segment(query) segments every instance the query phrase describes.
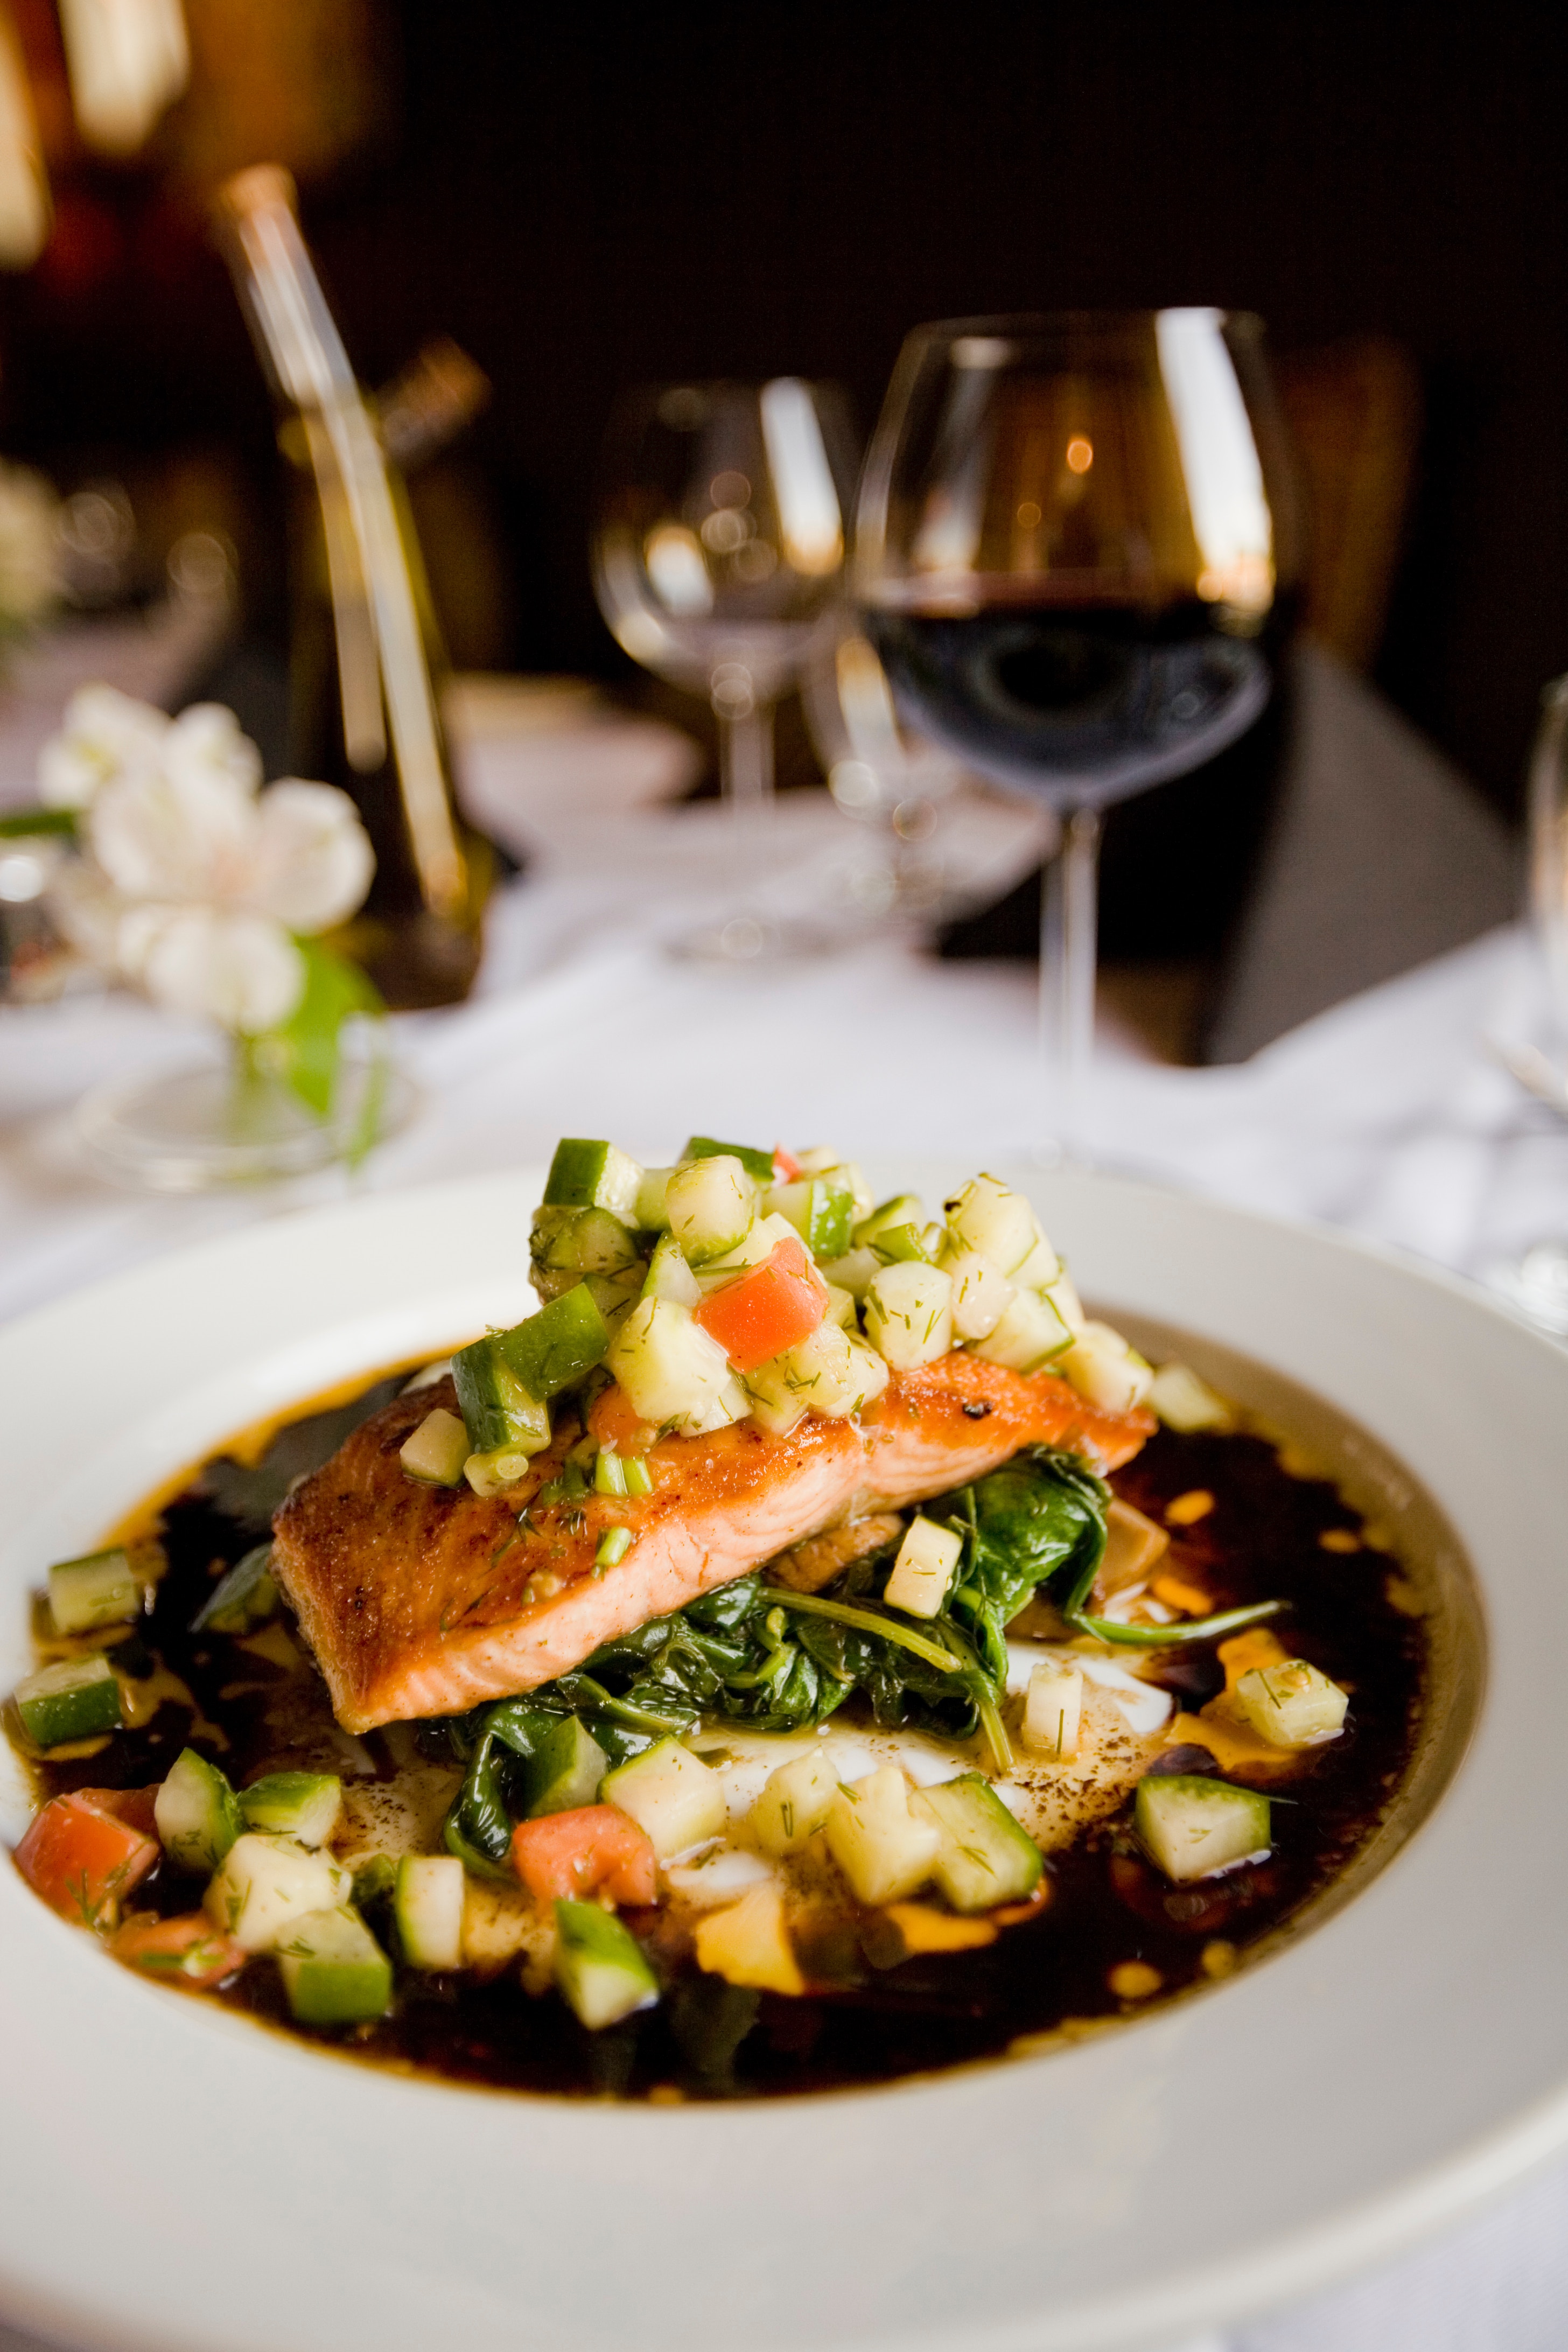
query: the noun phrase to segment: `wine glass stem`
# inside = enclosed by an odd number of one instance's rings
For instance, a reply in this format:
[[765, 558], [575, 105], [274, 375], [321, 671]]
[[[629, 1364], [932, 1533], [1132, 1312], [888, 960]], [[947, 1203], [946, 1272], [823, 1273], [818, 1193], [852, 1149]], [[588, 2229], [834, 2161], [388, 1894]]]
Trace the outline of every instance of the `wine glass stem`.
[[1040, 1037], [1046, 1137], [1050, 1157], [1083, 1162], [1088, 1157], [1084, 1129], [1084, 1100], [1092, 1056], [1096, 988], [1098, 867], [1101, 825], [1098, 812], [1079, 807], [1066, 816], [1059, 850], [1043, 872], [1040, 969]]
[[734, 715], [719, 712], [721, 787], [740, 831], [753, 834], [772, 803], [773, 789], [773, 716], [772, 704], [759, 704]]

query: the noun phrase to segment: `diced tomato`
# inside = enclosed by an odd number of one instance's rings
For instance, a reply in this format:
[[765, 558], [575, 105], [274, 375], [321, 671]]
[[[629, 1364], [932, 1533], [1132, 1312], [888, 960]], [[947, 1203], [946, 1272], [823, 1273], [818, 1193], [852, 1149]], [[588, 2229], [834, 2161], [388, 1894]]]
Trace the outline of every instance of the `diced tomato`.
[[694, 1319], [723, 1347], [731, 1363], [742, 1373], [753, 1370], [811, 1335], [825, 1318], [828, 1293], [802, 1241], [793, 1236], [778, 1244], [766, 1262], [707, 1297], [694, 1310]]
[[15, 1852], [17, 1866], [34, 1890], [62, 1916], [89, 1927], [107, 1929], [115, 1926], [121, 1901], [158, 1861], [160, 1843], [113, 1809], [143, 1793], [85, 1790], [50, 1801], [35, 1818]]
[[802, 1173], [800, 1163], [781, 1143], [773, 1148], [773, 1166], [775, 1181], [783, 1183], [798, 1181]]
[[594, 1805], [521, 1822], [513, 1833], [512, 1854], [519, 1875], [537, 1902], [580, 1898], [602, 1890], [618, 1904], [647, 1905], [657, 1898], [657, 1866], [653, 1847], [645, 1832], [625, 1813], [612, 1805]]
[[115, 1958], [163, 1980], [189, 1989], [203, 1989], [221, 1981], [243, 1965], [249, 1955], [230, 1937], [216, 1930], [204, 1912], [163, 1919], [142, 1914], [123, 1923], [111, 1937], [110, 1948]]

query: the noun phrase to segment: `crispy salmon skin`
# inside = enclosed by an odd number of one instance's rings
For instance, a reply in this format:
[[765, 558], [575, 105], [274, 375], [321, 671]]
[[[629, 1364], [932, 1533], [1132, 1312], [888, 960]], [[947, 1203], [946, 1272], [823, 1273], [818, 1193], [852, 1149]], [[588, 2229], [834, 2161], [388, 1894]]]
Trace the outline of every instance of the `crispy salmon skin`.
[[[536, 1499], [585, 1432], [571, 1410], [558, 1410], [553, 1439], [522, 1484], [493, 1497], [416, 1484], [402, 1469], [398, 1449], [432, 1408], [457, 1409], [450, 1380], [403, 1396], [363, 1423], [330, 1462], [293, 1490], [274, 1519], [274, 1569], [326, 1678], [339, 1722], [356, 1733], [383, 1723], [451, 1713], [533, 1687], [577, 1665], [604, 1643], [677, 1609], [844, 1518], [929, 1497], [994, 1468], [1030, 1443], [1067, 1445], [1106, 1471], [1131, 1458], [1155, 1424], [1146, 1412], [1105, 1413], [1050, 1374], [1021, 1375], [959, 1351], [917, 1370], [893, 1373], [882, 1396], [859, 1423], [808, 1416], [787, 1436], [770, 1435], [748, 1419], [705, 1437], [664, 1437], [647, 1450], [651, 1495], [539, 1505]], [[617, 1566], [595, 1575], [595, 1552], [611, 1526], [627, 1527], [634, 1541]], [[626, 1415], [619, 1391], [610, 1390], [592, 1408], [589, 1434], [607, 1435]]]

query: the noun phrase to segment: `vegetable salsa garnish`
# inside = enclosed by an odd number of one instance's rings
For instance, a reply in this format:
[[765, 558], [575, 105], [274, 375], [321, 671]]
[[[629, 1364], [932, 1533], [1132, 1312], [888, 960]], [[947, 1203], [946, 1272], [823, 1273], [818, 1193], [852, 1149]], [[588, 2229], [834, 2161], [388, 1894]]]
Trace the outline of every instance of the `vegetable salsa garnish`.
[[[1395, 1790], [1414, 1738], [1424, 1650], [1405, 1583], [1327, 1483], [1297, 1475], [1187, 1367], [1152, 1367], [1084, 1308], [1027, 1201], [981, 1174], [930, 1217], [913, 1194], [874, 1203], [852, 1162], [693, 1138], [673, 1167], [649, 1170], [603, 1140], [561, 1145], [531, 1239], [538, 1313], [483, 1335], [428, 1374], [284, 1428], [250, 1469], [218, 1456], [164, 1516], [162, 1542], [56, 1562], [36, 1615], [40, 1656], [5, 1714], [42, 1800], [15, 1859], [43, 1899], [146, 1978], [398, 2061], [500, 2084], [670, 2097], [837, 2087], [999, 2053], [1227, 1972], [1357, 1850]], [[402, 1709], [351, 1697], [362, 1621], [399, 1620], [387, 1564], [406, 1557], [420, 1578], [431, 1626], [376, 1653], [381, 1685], [416, 1698]], [[335, 1510], [334, 1550], [311, 1550], [311, 1513]], [[372, 1492], [363, 1527], [331, 1498]]]

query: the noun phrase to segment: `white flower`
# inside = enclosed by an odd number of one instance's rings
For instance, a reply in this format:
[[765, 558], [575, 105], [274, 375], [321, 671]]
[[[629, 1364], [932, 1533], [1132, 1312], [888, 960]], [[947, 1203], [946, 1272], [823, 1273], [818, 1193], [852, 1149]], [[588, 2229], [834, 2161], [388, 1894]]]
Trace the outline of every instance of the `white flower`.
[[238, 909], [201, 905], [172, 908], [146, 905], [133, 908], [121, 919], [119, 949], [122, 970], [155, 1002], [174, 1013], [216, 1019], [228, 1029], [251, 1035], [274, 1028], [296, 1011], [304, 987], [304, 968], [299, 949], [287, 931], [269, 918]]
[[80, 688], [68, 702], [63, 730], [43, 745], [37, 772], [40, 798], [46, 806], [78, 809], [87, 808], [103, 786], [123, 775], [146, 773], [155, 769], [172, 723], [165, 713], [105, 685], [96, 684]]
[[[92, 794], [84, 829], [90, 856], [57, 896], [63, 927], [84, 952], [119, 972], [172, 1012], [212, 1018], [246, 1034], [273, 1028], [296, 1010], [305, 985], [305, 965], [293, 934], [313, 934], [344, 919], [361, 904], [374, 872], [374, 853], [350, 797], [334, 787], [289, 778], [258, 793], [260, 758], [226, 709], [196, 705], [156, 734], [127, 721], [115, 741], [117, 765]], [[91, 709], [81, 732], [100, 749], [108, 732]]]

